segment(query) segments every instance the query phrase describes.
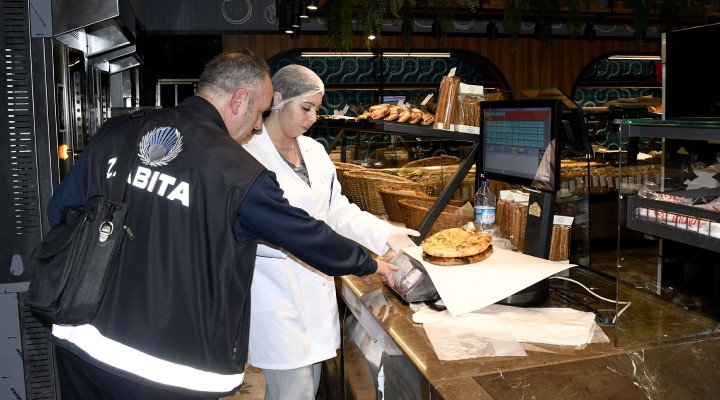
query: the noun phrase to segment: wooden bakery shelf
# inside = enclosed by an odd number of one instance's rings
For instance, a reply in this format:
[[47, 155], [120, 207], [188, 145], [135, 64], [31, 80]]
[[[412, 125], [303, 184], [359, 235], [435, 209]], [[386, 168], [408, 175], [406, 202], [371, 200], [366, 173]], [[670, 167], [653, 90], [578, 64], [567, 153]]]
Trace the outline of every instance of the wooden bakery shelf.
[[[474, 164], [478, 162], [480, 154], [480, 135], [446, 130], [439, 130], [431, 127], [414, 124], [366, 120], [357, 121], [350, 119], [324, 119], [321, 126], [339, 129], [338, 133], [328, 147], [328, 153], [340, 144], [342, 157], [341, 161], [345, 162], [345, 137], [347, 132], [362, 132], [382, 134], [403, 135], [414, 137], [433, 138], [452, 142], [457, 141], [472, 144], [472, 148], [460, 165], [453, 177], [438, 196], [436, 201], [417, 230], [421, 233], [418, 242], [425, 237], [429, 230], [451, 198], [453, 193], [460, 187], [464, 178], [469, 172]], [[480, 177], [476, 176], [476, 188]]]

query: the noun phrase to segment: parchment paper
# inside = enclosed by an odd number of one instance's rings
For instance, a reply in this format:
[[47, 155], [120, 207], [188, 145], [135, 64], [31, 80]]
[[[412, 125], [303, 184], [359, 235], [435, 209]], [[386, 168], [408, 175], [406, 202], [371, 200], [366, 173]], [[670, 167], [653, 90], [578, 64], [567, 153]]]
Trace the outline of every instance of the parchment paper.
[[496, 247], [488, 258], [477, 263], [458, 266], [439, 266], [425, 262], [422, 258], [422, 250], [420, 246], [404, 248], [403, 251], [421, 263], [426, 270], [448, 311], [455, 316], [474, 311], [495, 303], [506, 298], [539, 281], [576, 265], [551, 261]]

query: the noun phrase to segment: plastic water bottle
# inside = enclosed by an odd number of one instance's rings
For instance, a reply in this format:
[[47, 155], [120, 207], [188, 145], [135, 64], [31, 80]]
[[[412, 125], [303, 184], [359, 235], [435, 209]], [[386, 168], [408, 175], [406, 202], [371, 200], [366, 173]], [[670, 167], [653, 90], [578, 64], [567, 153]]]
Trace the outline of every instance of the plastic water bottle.
[[481, 181], [480, 186], [475, 195], [474, 206], [474, 224], [477, 230], [485, 232], [493, 236], [495, 232], [496, 206], [496, 197], [492, 190], [490, 189], [488, 181]]

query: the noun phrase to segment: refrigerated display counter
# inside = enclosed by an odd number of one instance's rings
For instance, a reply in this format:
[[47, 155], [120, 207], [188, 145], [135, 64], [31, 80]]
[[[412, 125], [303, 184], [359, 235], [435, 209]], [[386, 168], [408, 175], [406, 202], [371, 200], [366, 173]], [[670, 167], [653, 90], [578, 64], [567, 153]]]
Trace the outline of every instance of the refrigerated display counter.
[[[720, 337], [717, 332], [657, 343], [642, 343], [618, 347], [613, 341], [589, 344], [580, 349], [563, 346], [530, 346], [526, 357], [482, 357], [453, 361], [440, 361], [422, 325], [413, 322], [413, 308], [377, 279], [369, 286], [355, 276], [337, 278], [344, 329], [339, 376], [335, 377], [348, 398], [377, 399], [437, 399], [454, 400], [491, 399], [496, 400], [526, 398], [542, 399], [571, 398], [579, 399], [712, 398], [720, 389]], [[626, 312], [628, 317], [640, 321], [643, 316], [654, 319], [648, 322], [665, 330], [670, 337], [683, 337], [682, 331], [694, 331], [697, 327], [692, 325], [696, 318], [685, 310], [643, 292], [627, 289], [632, 305]], [[552, 283], [549, 298], [539, 307], [570, 307], [584, 311], [595, 310], [598, 324], [608, 337], [613, 337], [612, 313], [607, 314], [591, 300], [558, 279]], [[610, 296], [615, 289], [614, 282], [582, 267], [570, 268], [569, 277]]]

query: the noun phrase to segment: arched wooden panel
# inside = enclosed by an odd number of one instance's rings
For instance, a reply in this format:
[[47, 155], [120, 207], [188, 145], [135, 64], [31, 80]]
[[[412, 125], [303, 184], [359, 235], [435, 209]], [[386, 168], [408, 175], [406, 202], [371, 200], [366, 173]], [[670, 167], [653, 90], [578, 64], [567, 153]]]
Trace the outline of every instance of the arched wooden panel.
[[[412, 50], [438, 51], [450, 48], [464, 49], [478, 54], [488, 59], [498, 67], [507, 80], [510, 89], [557, 87], [570, 95], [577, 78], [586, 65], [602, 54], [617, 52], [636, 52], [660, 54], [660, 40], [639, 42], [626, 39], [600, 40], [568, 39], [558, 38], [552, 40], [548, 47], [541, 40], [533, 38], [519, 38], [514, 52], [511, 51], [511, 40], [507, 38], [490, 39], [485, 37], [448, 37], [443, 40], [435, 40], [428, 36], [418, 36], [412, 38]], [[223, 49], [246, 47], [269, 59], [282, 52], [295, 48], [303, 48], [327, 51], [327, 37], [323, 35], [302, 34], [297, 40], [283, 35], [227, 35], [223, 37]], [[398, 36], [386, 36], [381, 38], [381, 48], [402, 48], [402, 38]], [[354, 43], [357, 50], [364, 50], [361, 38], [357, 36]]]

